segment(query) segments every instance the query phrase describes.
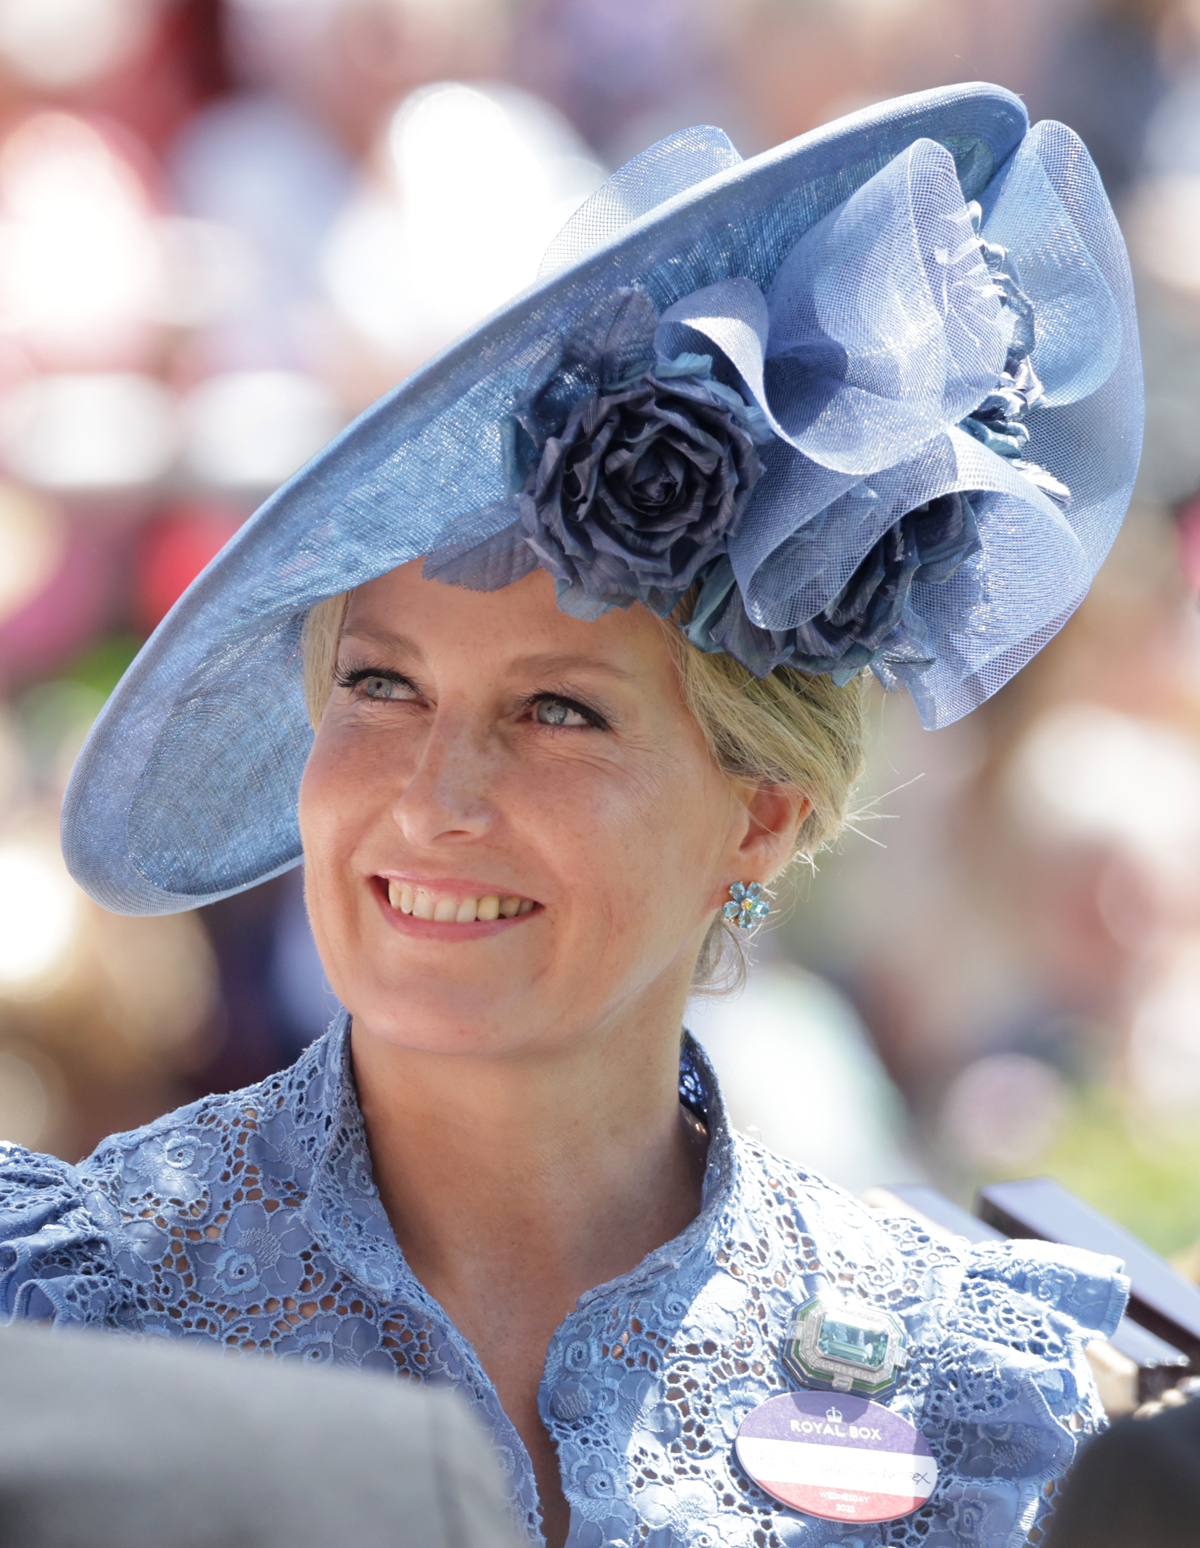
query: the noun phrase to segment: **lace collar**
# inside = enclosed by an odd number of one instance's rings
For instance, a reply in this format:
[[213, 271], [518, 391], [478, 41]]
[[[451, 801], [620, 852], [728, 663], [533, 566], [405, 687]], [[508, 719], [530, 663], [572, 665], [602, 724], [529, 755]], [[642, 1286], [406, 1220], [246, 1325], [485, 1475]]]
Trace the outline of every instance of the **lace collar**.
[[[314, 1052], [318, 1065], [303, 1123], [310, 1131], [314, 1161], [309, 1194], [301, 1213], [315, 1239], [334, 1261], [377, 1294], [393, 1301], [405, 1290], [429, 1311], [434, 1304], [411, 1274], [384, 1210], [375, 1180], [351, 1062], [349, 1013], [342, 1010]], [[653, 1252], [619, 1281], [597, 1287], [579, 1300], [580, 1309], [618, 1283], [635, 1284], [677, 1269], [686, 1258], [706, 1247], [729, 1214], [737, 1194], [736, 1179], [739, 1162], [714, 1069], [695, 1040], [685, 1030], [680, 1050], [679, 1100], [704, 1121], [710, 1136], [699, 1214], [681, 1234]]]

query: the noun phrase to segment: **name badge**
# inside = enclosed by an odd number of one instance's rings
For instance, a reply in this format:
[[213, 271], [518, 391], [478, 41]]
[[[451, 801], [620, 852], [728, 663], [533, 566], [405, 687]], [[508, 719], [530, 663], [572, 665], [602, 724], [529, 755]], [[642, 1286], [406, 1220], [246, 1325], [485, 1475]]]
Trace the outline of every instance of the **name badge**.
[[867, 1523], [881, 1522], [910, 1514], [926, 1502], [937, 1483], [938, 1470], [928, 1443], [914, 1425], [876, 1402], [850, 1394], [806, 1391], [778, 1395], [756, 1407], [742, 1422], [735, 1443], [739, 1464], [762, 1489], [786, 1506], [823, 1519]]

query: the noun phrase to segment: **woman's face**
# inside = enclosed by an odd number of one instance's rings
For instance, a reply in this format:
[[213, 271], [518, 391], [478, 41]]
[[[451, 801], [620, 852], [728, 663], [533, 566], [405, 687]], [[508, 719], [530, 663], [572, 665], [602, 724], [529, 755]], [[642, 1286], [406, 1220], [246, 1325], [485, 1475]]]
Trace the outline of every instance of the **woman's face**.
[[557, 610], [552, 583], [540, 570], [495, 593], [478, 593], [424, 579], [416, 561], [356, 590], [351, 599], [338, 656], [337, 679], [302, 782], [300, 805], [309, 908], [318, 948], [334, 989], [364, 1029], [395, 1044], [430, 1051], [496, 1054], [564, 1040], [617, 1016], [685, 992], [706, 930], [732, 881], [766, 876], [763, 834], [751, 798], [717, 769], [686, 706], [662, 627], [638, 606], [583, 623]]

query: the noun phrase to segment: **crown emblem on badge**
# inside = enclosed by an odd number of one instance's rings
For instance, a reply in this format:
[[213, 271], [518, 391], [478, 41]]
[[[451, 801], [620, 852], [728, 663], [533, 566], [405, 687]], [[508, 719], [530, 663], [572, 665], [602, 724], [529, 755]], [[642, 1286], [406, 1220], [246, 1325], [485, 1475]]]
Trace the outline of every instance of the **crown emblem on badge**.
[[829, 1422], [836, 1423], [840, 1423], [843, 1418], [841, 1411], [832, 1405], [826, 1412], [826, 1418]]

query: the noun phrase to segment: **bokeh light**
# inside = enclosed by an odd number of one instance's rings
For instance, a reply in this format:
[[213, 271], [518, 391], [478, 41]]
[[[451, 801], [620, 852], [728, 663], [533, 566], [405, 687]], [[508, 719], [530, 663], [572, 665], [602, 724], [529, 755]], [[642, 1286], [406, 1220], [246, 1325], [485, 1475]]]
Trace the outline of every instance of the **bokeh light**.
[[1067, 703], [1038, 719], [1017, 748], [1010, 764], [1010, 798], [1018, 820], [1036, 825], [1046, 835], [1117, 842], [1149, 855], [1163, 865], [1184, 865], [1195, 875], [1200, 864], [1200, 750], [1194, 738], [1179, 730], [1095, 704]]
[[0, 1131], [9, 1142], [35, 1148], [47, 1139], [52, 1123], [52, 1099], [45, 1080], [28, 1060], [0, 1047]]
[[159, 6], [158, 0], [29, 0], [0, 0], [0, 58], [33, 85], [51, 88], [72, 87], [107, 72], [123, 62], [145, 41]]
[[143, 527], [135, 562], [135, 582], [138, 621], [147, 632], [152, 631], [191, 582], [216, 555], [241, 524], [244, 512], [211, 500], [204, 502], [192, 502], [168, 511]]
[[369, 181], [335, 227], [325, 262], [330, 292], [340, 311], [363, 335], [401, 359], [415, 363], [534, 281], [547, 243], [602, 178], [602, 170], [567, 123], [544, 104], [508, 86], [446, 83], [419, 89], [395, 111], [383, 141], [384, 176]]
[[80, 920], [80, 895], [54, 847], [13, 839], [0, 843], [0, 993], [19, 994], [43, 992], [65, 969]]
[[977, 1059], [956, 1076], [944, 1100], [941, 1113], [942, 1139], [953, 1152], [982, 1170], [1006, 1171], [1035, 1165], [1051, 1146], [1067, 1116], [1069, 1101], [1067, 1082], [1050, 1064], [1021, 1053], [1007, 1053]]
[[263, 370], [222, 373], [208, 378], [189, 395], [184, 404], [187, 463], [202, 482], [217, 487], [268, 489], [285, 480], [326, 443], [340, 426], [339, 408], [331, 393], [319, 380], [295, 371]]
[[43, 589], [60, 565], [63, 557], [65, 537], [61, 515], [53, 504], [18, 485], [0, 484], [0, 622], [15, 613]]
[[153, 315], [164, 283], [161, 259], [144, 184], [111, 139], [80, 118], [63, 113], [39, 113], [17, 126], [0, 147], [0, 330], [26, 342], [48, 359], [75, 361], [100, 358], [134, 345], [147, 315]]
[[9, 471], [35, 486], [63, 490], [120, 488], [153, 482], [167, 471], [175, 455], [178, 431], [174, 399], [154, 377], [132, 372], [42, 374], [25, 382], [0, 399], [0, 452]]

